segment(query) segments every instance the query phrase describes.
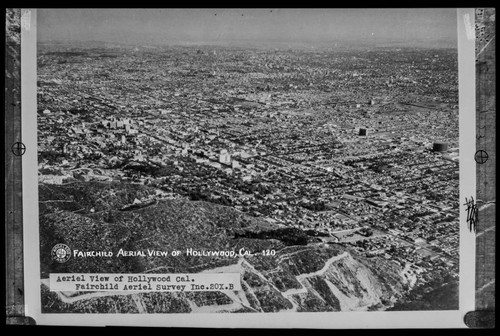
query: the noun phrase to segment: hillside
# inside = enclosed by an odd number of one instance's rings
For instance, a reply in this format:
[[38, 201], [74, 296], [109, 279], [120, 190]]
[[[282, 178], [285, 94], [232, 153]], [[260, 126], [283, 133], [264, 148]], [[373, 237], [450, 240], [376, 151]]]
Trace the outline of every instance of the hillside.
[[[300, 230], [280, 227], [246, 215], [231, 208], [199, 201], [175, 200], [159, 200], [146, 206], [123, 211], [118, 210], [138, 199], [154, 194], [156, 190], [143, 186], [83, 182], [64, 186], [40, 185], [40, 214], [42, 311], [47, 312], [105, 312], [110, 313], [219, 312], [329, 311], [377, 310], [389, 307], [404, 293], [407, 286], [399, 265], [381, 258], [366, 259], [338, 245], [317, 243]], [[243, 291], [225, 292], [139, 293], [124, 295], [113, 293], [83, 293], [71, 297], [48, 291], [47, 282], [48, 274], [56, 272], [65, 273], [136, 273], [140, 272], [163, 273], [217, 271], [240, 272]], [[276, 250], [275, 255], [255, 255], [238, 258], [216, 257], [197, 257], [188, 255], [153, 257], [72, 258], [64, 264], [55, 263], [50, 257], [51, 248], [58, 243], [63, 243], [75, 250], [117, 251], [121, 249], [133, 251], [151, 249], [184, 251], [188, 248], [199, 250], [238, 250], [242, 248], [254, 252], [266, 249]]]

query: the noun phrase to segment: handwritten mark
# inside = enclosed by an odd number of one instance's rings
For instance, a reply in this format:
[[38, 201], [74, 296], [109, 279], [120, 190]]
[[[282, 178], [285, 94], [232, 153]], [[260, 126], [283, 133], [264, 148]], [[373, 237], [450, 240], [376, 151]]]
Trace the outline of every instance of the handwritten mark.
[[[482, 138], [485, 138], [485, 135], [478, 134], [477, 136], [476, 134], [476, 139], [478, 140]], [[478, 127], [478, 130], [481, 130], [486, 129], [486, 125], [482, 127]], [[479, 133], [481, 133], [480, 131]]]
[[466, 197], [466, 202], [464, 205], [468, 207], [466, 208], [467, 214], [467, 218], [466, 220], [468, 225], [469, 231], [474, 232], [476, 232], [476, 230], [478, 222], [478, 208], [474, 201], [473, 197], [471, 195], [471, 199], [469, 201]]
[[487, 152], [483, 150], [478, 150], [475, 154], [474, 158], [477, 163], [482, 164], [483, 164], [488, 160], [489, 156]]

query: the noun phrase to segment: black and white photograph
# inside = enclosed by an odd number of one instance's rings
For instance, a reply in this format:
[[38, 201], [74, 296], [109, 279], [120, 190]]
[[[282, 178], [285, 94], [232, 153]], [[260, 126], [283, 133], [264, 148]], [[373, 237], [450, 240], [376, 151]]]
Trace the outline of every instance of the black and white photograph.
[[460, 198], [459, 87], [459, 51], [457, 33], [457, 8], [314, 9], [166, 9], [38, 9], [36, 15], [36, 71], [37, 187], [39, 252], [39, 300], [41, 314], [53, 316], [180, 314], [268, 315], [282, 313], [354, 313], [459, 311], [461, 220], [464, 200]]

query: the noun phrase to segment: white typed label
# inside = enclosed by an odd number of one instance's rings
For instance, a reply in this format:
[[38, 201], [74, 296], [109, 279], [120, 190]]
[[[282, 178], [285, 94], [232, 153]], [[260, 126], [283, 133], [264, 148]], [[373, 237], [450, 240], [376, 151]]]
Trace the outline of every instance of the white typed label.
[[108, 274], [74, 273], [52, 273], [50, 276], [50, 291], [62, 291], [66, 292], [83, 291], [142, 292], [173, 292], [196, 291], [232, 291], [241, 290], [240, 273], [193, 273], [149, 274], [118, 274], [112, 273]]

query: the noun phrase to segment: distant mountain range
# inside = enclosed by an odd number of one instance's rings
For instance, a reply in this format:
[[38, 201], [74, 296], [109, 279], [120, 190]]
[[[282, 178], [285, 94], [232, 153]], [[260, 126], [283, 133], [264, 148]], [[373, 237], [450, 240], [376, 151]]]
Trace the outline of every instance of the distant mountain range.
[[453, 48], [457, 48], [457, 40], [392, 40], [372, 38], [366, 38], [351, 40], [334, 40], [330, 41], [318, 40], [301, 41], [263, 40], [235, 40], [213, 41], [193, 41], [178, 39], [180, 40], [151, 41], [129, 42], [95, 41], [97, 40], [80, 41], [46, 40], [38, 41], [39, 45], [62, 45], [74, 47], [107, 48], [119, 47], [126, 48], [133, 48], [137, 47], [150, 48], [169, 46], [212, 46], [245, 48], [258, 49], [276, 49], [280, 50], [295, 49], [334, 49], [338, 48], [342, 49], [346, 48], [350, 49], [383, 48], [427, 48], [432, 49]]

